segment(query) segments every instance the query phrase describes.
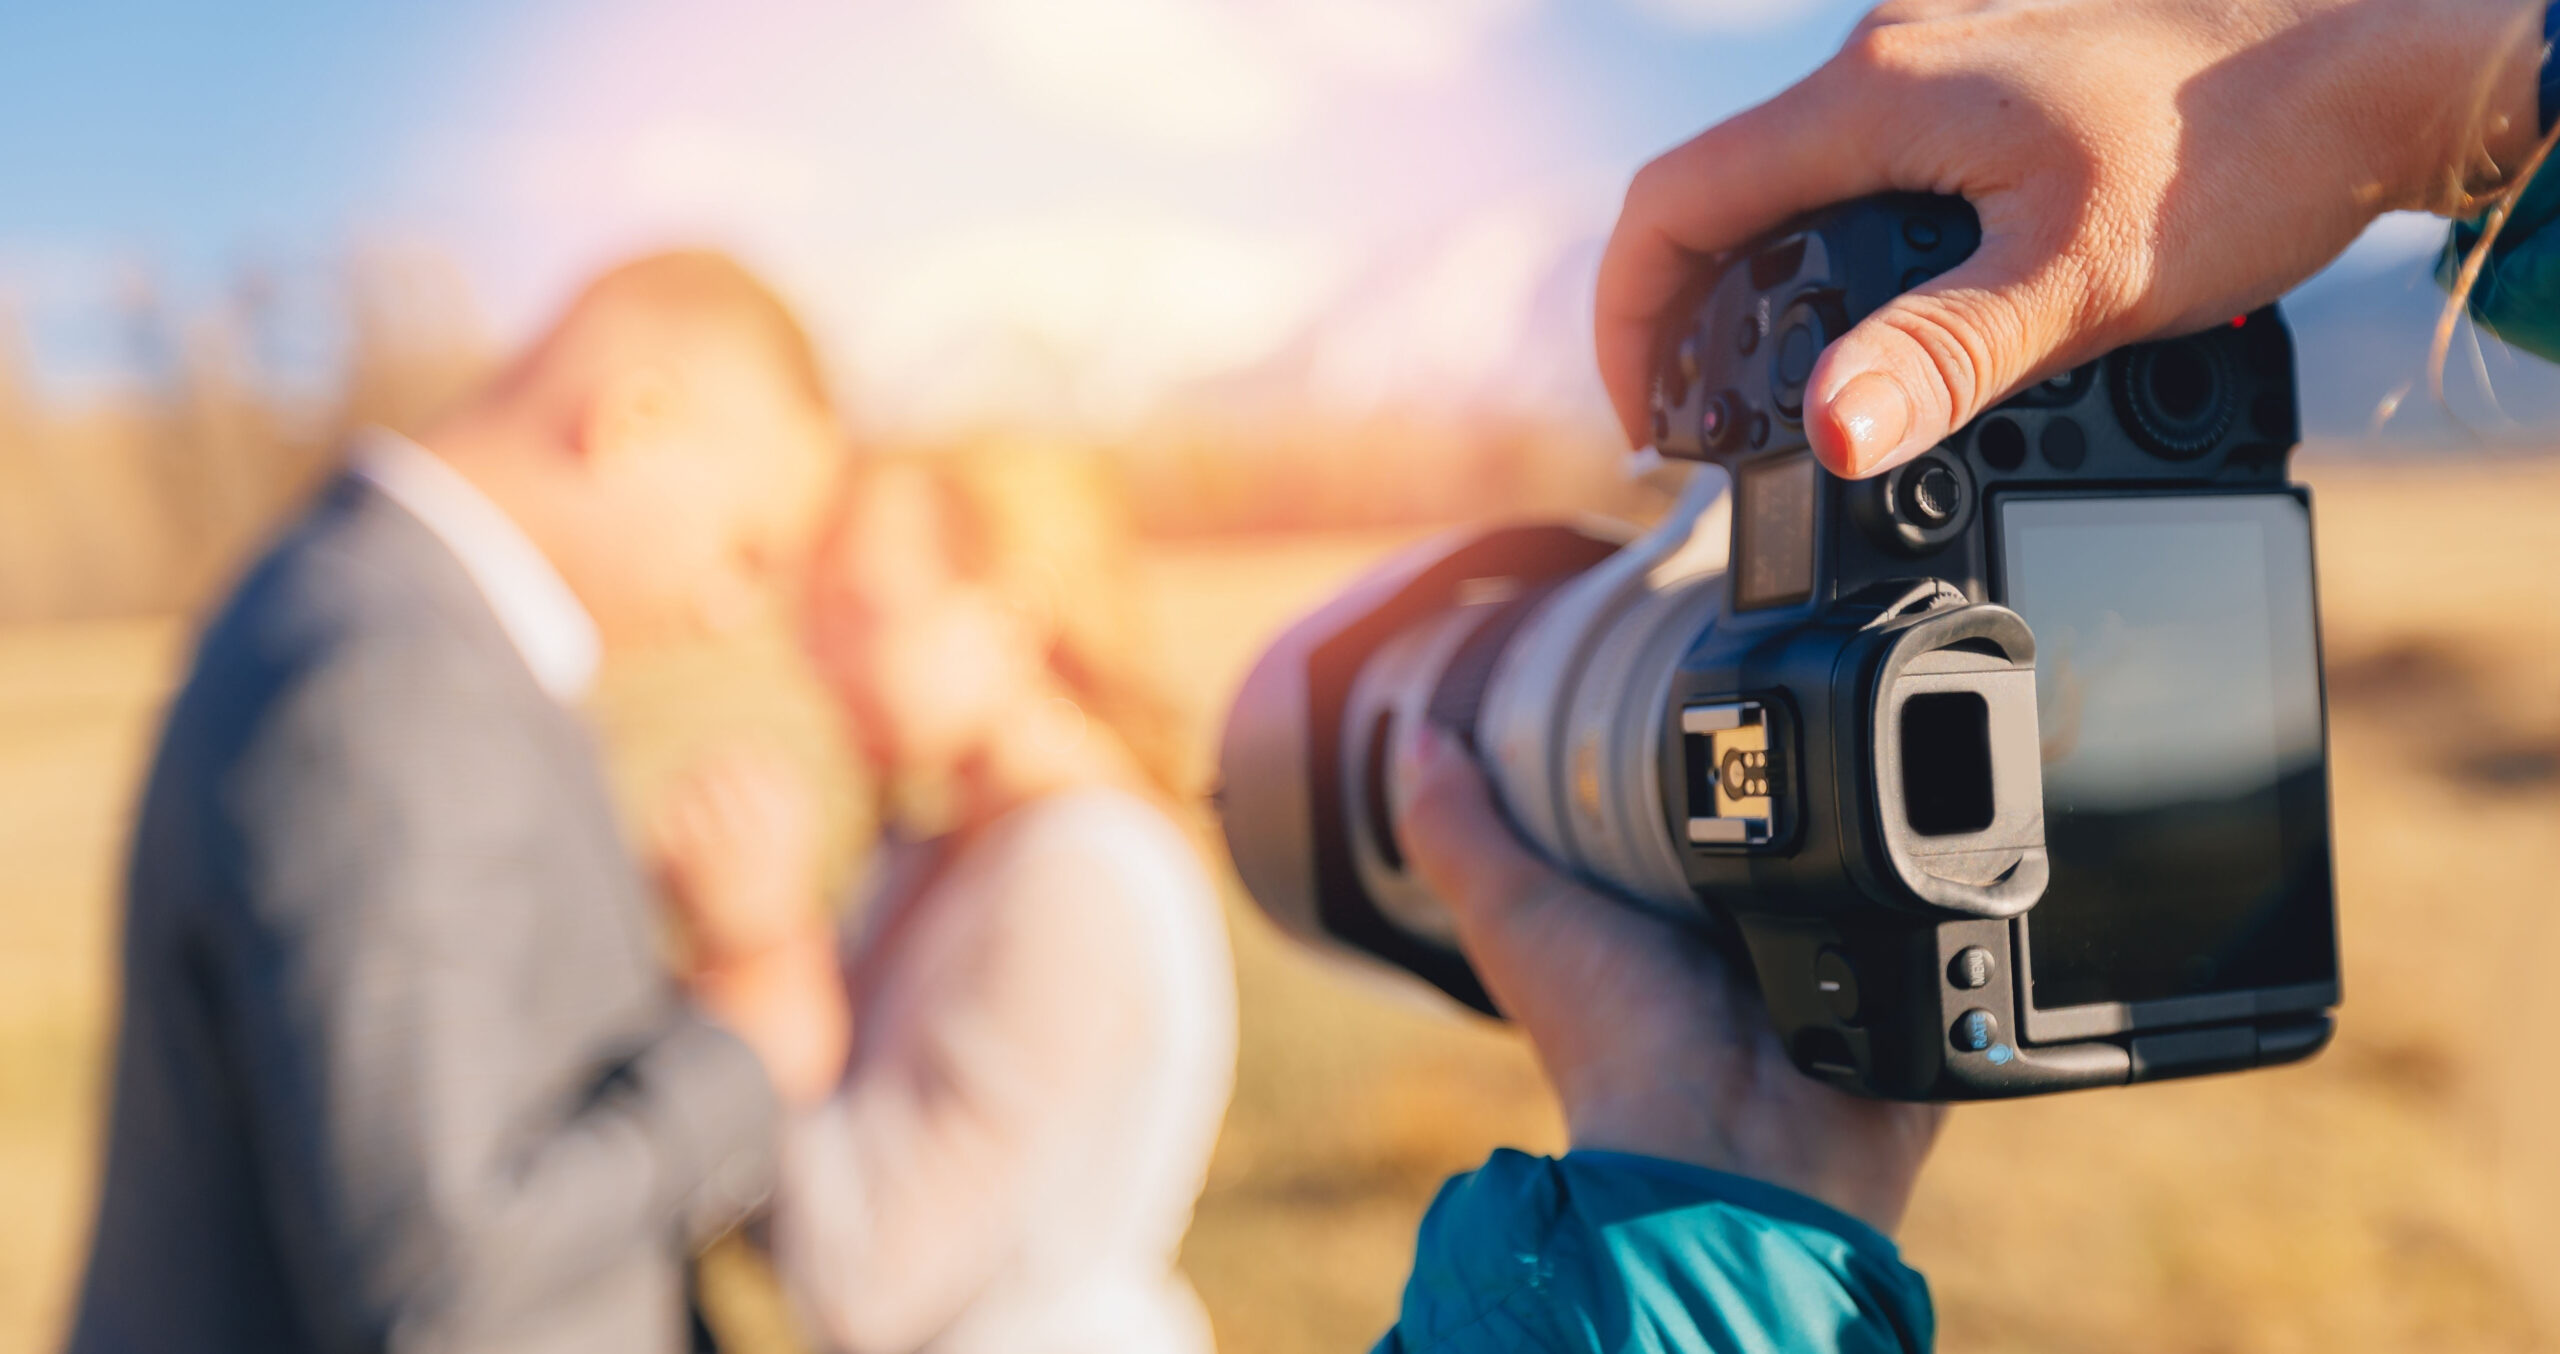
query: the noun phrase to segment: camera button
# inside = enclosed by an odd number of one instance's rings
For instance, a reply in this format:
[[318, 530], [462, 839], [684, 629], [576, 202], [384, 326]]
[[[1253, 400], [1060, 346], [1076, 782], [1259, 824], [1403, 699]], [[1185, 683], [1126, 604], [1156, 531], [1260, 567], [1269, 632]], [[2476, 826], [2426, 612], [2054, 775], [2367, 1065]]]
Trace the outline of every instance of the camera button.
[[1745, 314], [1738, 326], [1735, 344], [1742, 355], [1748, 355], [1756, 351], [1763, 336], [1764, 321], [1759, 314]]
[[1989, 951], [1979, 946], [1968, 946], [1957, 953], [1950, 962], [1947, 971], [1948, 981], [1957, 989], [1971, 990], [1985, 987], [1991, 982], [1996, 963]]
[[1702, 404], [1698, 429], [1700, 440], [1711, 452], [1730, 450], [1742, 434], [1747, 423], [1740, 396], [1735, 391], [1725, 390], [1711, 396]]
[[1991, 418], [1982, 423], [1975, 434], [1975, 447], [1981, 459], [1994, 470], [2015, 471], [2024, 464], [2026, 453], [2026, 437], [2018, 424], [2008, 418]]
[[2039, 450], [2047, 463], [2060, 470], [2077, 470], [2087, 459], [2087, 436], [2076, 423], [2068, 419], [2056, 418], [2047, 424], [2039, 438]]
[[1963, 484], [1945, 462], [1922, 462], [1900, 482], [1900, 505], [1905, 516], [1925, 529], [1941, 527], [1954, 519], [1962, 507]]
[[1770, 328], [1768, 341], [1764, 346], [1771, 350], [1768, 373], [1770, 402], [1781, 418], [1791, 423], [1800, 421], [1807, 385], [1816, 362], [1831, 339], [1848, 328], [1838, 293], [1816, 292], [1800, 297], [1789, 305]]
[[1817, 955], [1813, 970], [1817, 990], [1836, 1019], [1843, 1024], [1857, 1024], [1860, 1012], [1860, 995], [1855, 972], [1844, 955], [1836, 949], [1825, 948]]
[[1977, 1008], [1967, 1011], [1959, 1016], [1950, 1032], [1950, 1040], [1958, 1050], [1966, 1052], [1984, 1052], [1992, 1047], [1998, 1036], [1998, 1020], [1989, 1010]]
[[1935, 223], [1923, 217], [1914, 216], [1905, 220], [1902, 231], [1905, 241], [1915, 250], [1924, 251], [1935, 250], [1941, 241], [1940, 233]]
[[1809, 379], [1811, 371], [1825, 342], [1825, 336], [1809, 318], [1787, 328], [1778, 340], [1775, 373], [1776, 384], [1787, 391], [1800, 391]]
[[2138, 345], [2121, 350], [2109, 360], [2114, 401], [2127, 430], [2149, 453], [2169, 461], [2192, 461], [2206, 456], [2220, 444], [2237, 414], [2238, 381], [2235, 361], [2221, 335], [2210, 333], [2185, 339]]

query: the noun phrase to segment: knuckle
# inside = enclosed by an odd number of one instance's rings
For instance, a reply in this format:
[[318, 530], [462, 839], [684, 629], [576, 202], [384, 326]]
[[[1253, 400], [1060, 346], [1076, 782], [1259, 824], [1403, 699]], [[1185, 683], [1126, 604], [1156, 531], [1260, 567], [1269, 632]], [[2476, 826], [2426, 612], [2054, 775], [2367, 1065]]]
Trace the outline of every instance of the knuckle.
[[2003, 0], [1890, 0], [1877, 8], [1879, 13], [1889, 13], [1896, 22], [1910, 22], [1956, 18], [1998, 10]]
[[1853, 31], [1833, 60], [1834, 65], [1863, 78], [1909, 73], [1917, 68], [1926, 40], [1924, 27], [1887, 13], [1891, 6], [1874, 12]]
[[1907, 23], [1932, 16], [1938, 7], [1916, 0], [1886, 0], [1870, 9], [1852, 30], [1853, 36], [1871, 29]]
[[1622, 204], [1622, 216], [1626, 221], [1641, 222], [1649, 220], [1655, 205], [1663, 200], [1679, 172], [1673, 153], [1665, 153], [1647, 162], [1631, 177]]
[[1973, 415], [1997, 367], [1998, 336], [1986, 332], [1981, 307], [1962, 307], [1943, 297], [1913, 297], [1881, 316], [1887, 328], [1920, 352], [1920, 374], [1932, 385], [1950, 423], [1959, 423]]

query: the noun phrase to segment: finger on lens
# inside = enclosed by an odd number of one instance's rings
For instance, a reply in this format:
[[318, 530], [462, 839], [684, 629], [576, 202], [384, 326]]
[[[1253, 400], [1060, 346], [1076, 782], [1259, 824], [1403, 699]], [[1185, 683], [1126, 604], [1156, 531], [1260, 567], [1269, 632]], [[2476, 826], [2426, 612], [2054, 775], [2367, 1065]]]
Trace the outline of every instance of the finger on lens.
[[1492, 802], [1491, 793], [1473, 756], [1449, 732], [1424, 722], [1411, 736], [1403, 763], [1410, 771], [1412, 789], [1405, 799], [1396, 830], [1409, 861], [1431, 891], [1463, 913], [1480, 905], [1506, 877], [1536, 862], [1518, 842]]

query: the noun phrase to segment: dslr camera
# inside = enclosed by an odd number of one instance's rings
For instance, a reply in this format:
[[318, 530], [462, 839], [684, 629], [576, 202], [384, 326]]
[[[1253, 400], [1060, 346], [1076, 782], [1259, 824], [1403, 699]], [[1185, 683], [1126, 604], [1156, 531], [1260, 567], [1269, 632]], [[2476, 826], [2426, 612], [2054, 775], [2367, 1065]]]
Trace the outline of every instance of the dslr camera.
[[1282, 634], [1253, 669], [1228, 719], [1221, 752], [1225, 835], [1250, 894], [1289, 932], [1408, 971], [1476, 1010], [1494, 1013], [1442, 907], [1409, 872], [1395, 832], [1400, 731], [1434, 721], [1474, 747], [1511, 822], [1551, 861], [1628, 902], [1686, 919], [1743, 954], [1786, 1050], [1804, 1073], [1867, 1095], [1920, 1101], [2003, 1097], [2265, 1066], [2306, 1058], [2327, 1043], [2339, 994], [2310, 499], [2286, 474], [2298, 433], [2291, 337], [2273, 306], [2187, 336], [2123, 348], [2020, 393], [1915, 459], [1867, 481], [1837, 479], [1810, 455], [1802, 418], [1816, 356], [1885, 300], [1964, 260], [1980, 239], [1977, 217], [1961, 198], [1895, 194], [1833, 207], [1719, 260], [1664, 341], [1653, 406], [1656, 450], [1699, 464], [1670, 515], [1647, 533], [1582, 522], [1508, 525], [1433, 542], [1385, 565]]

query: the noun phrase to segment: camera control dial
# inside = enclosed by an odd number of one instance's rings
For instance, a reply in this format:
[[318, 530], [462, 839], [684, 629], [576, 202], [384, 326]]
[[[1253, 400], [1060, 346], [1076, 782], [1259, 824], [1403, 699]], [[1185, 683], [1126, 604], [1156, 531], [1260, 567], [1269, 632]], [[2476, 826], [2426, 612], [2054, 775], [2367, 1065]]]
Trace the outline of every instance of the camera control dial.
[[1770, 340], [1769, 395], [1779, 415], [1790, 423], [1800, 422], [1811, 373], [1823, 349], [1848, 327], [1840, 297], [1833, 291], [1813, 291], [1797, 298], [1781, 313], [1772, 327], [1774, 337]]
[[1852, 484], [1847, 499], [1853, 518], [1876, 545], [1907, 558], [1931, 554], [1955, 539], [1973, 521], [1975, 486], [1962, 464], [1941, 447], [1878, 476]]
[[1941, 527], [1954, 519], [1962, 509], [1963, 486], [1947, 463], [1932, 460], [1900, 480], [1898, 498], [1903, 515], [1925, 528]]
[[2117, 354], [2112, 366], [2112, 394], [2125, 427], [2146, 450], [2171, 462], [2197, 459], [2213, 449], [2230, 429], [2236, 413], [2236, 371], [2221, 333], [2209, 331], [2200, 335], [2131, 347]]

